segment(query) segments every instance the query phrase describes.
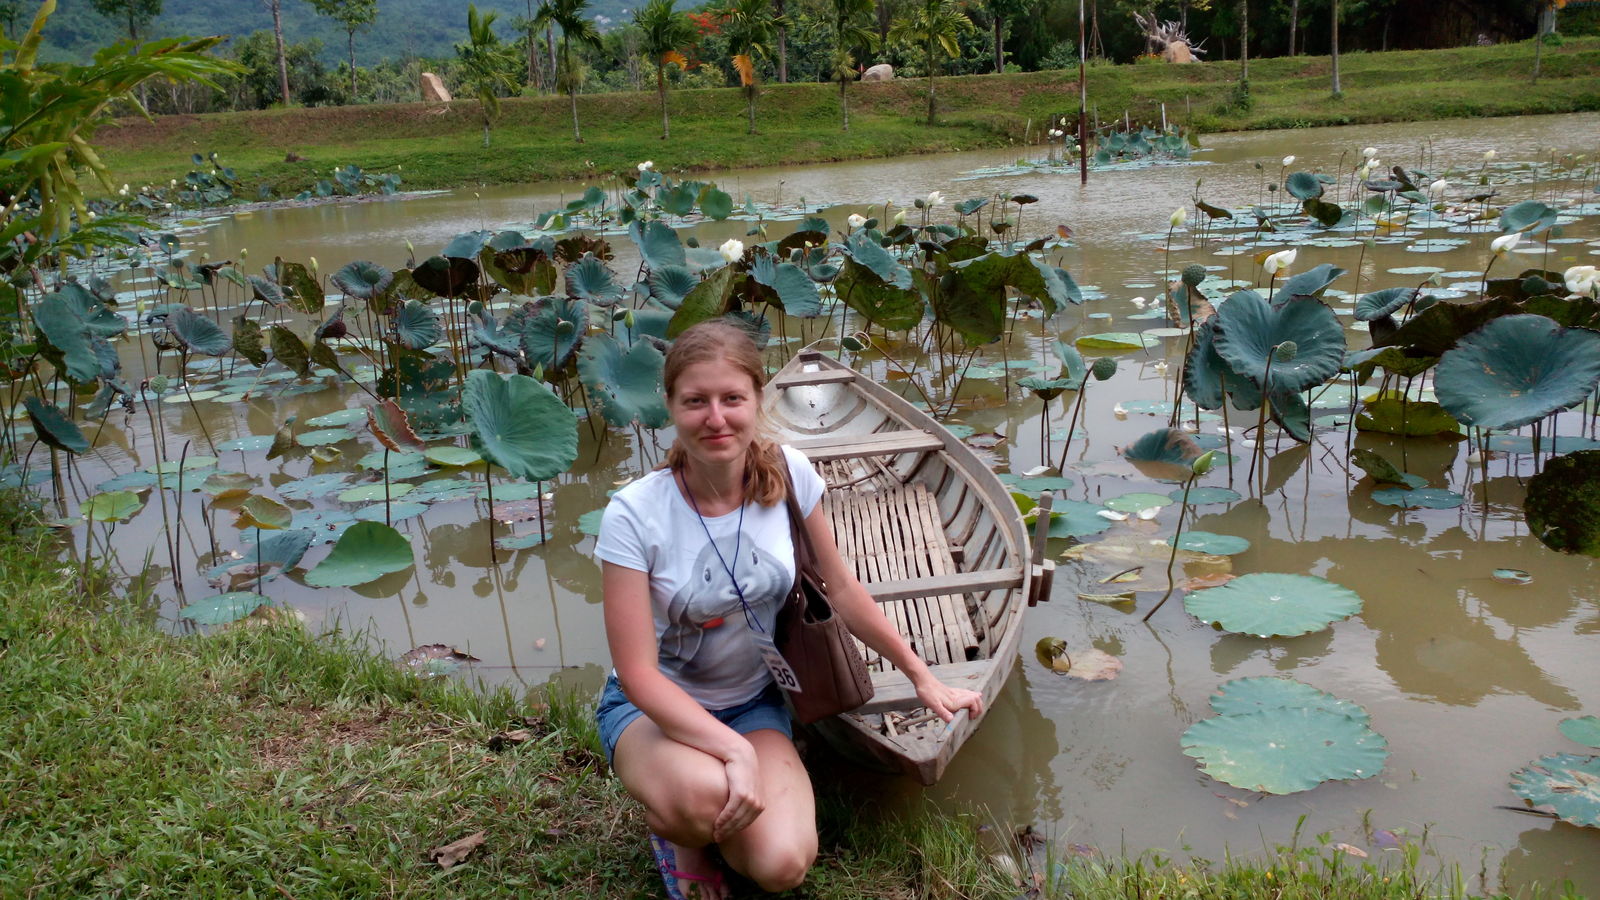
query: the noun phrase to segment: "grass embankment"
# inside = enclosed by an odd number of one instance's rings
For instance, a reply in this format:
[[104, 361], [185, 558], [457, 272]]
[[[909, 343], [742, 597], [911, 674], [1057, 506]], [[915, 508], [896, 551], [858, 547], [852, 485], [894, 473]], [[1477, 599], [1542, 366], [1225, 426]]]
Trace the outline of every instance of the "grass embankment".
[[[505, 691], [475, 694], [455, 682], [424, 682], [343, 638], [312, 639], [295, 624], [268, 624], [202, 636], [173, 636], [156, 629], [148, 602], [103, 582], [83, 583], [14, 495], [0, 500], [0, 780], [0, 897], [376, 897], [660, 897], [637, 809], [605, 772], [586, 702], [526, 702]], [[861, 810], [826, 792], [822, 802], [823, 850], [804, 895], [821, 898], [1012, 898], [1021, 890], [990, 857], [971, 820], [926, 816], [907, 822], [866, 821]], [[1037, 896], [1248, 898], [1388, 898], [1465, 895], [1458, 881], [1418, 880], [1405, 862], [1382, 872], [1333, 850], [1309, 847], [1208, 870], [1202, 863], [1172, 868], [1149, 856], [1136, 860], [1072, 859]], [[464, 863], [446, 872], [427, 858], [428, 850], [479, 832], [486, 840]], [[532, 740], [492, 751], [490, 738], [505, 727], [526, 729]]]
[[[1077, 117], [1076, 70], [938, 79], [939, 125], [923, 125], [927, 81], [919, 79], [851, 86], [851, 131], [841, 132], [836, 84], [764, 85], [759, 103], [759, 136], [746, 135], [743, 94], [734, 88], [670, 92], [672, 139], [660, 141], [660, 112], [654, 92], [583, 95], [578, 101], [586, 143], [574, 143], [567, 100], [562, 96], [506, 100], [489, 149], [483, 149], [476, 102], [298, 109], [132, 120], [100, 132], [109, 165], [125, 181], [163, 183], [188, 171], [190, 154], [216, 152], [246, 178], [298, 192], [337, 165], [355, 163], [368, 170], [392, 171], [399, 164], [406, 188], [421, 189], [592, 177], [653, 159], [662, 170], [689, 171], [809, 163], [992, 147], [1036, 141], [1052, 116]], [[1088, 74], [1090, 101], [1105, 122], [1129, 112], [1134, 119], [1158, 124], [1163, 102], [1170, 121], [1192, 125], [1201, 132], [1600, 110], [1600, 38], [1580, 38], [1544, 49], [1544, 77], [1532, 84], [1533, 43], [1426, 51], [1345, 54], [1340, 60], [1345, 96], [1330, 96], [1327, 56], [1252, 60], [1249, 108], [1231, 101], [1238, 63], [1095, 65]], [[306, 161], [284, 162], [290, 152]]]

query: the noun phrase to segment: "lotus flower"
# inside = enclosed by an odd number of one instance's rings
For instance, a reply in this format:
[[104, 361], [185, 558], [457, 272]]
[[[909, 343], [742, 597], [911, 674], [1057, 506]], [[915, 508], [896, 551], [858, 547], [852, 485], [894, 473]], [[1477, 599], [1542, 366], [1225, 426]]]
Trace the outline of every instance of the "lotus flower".
[[653, 169], [654, 165], [653, 160], [647, 160], [637, 165], [637, 169], [640, 174], [642, 174], [647, 171]]
[[851, 214], [846, 221], [852, 229], [857, 229], [863, 227], [867, 221], [865, 217], [859, 214]]
[[1374, 158], [1368, 162], [1368, 167], [1373, 170], [1382, 170], [1382, 165], [1381, 160]]
[[906, 210], [900, 209], [895, 214], [892, 220], [893, 226], [897, 227], [905, 223], [906, 215]]
[[1565, 285], [1569, 292], [1583, 296], [1592, 297], [1600, 293], [1600, 269], [1592, 265], [1570, 267], [1564, 274]]
[[1183, 226], [1187, 220], [1187, 209], [1183, 207], [1179, 207], [1173, 211], [1169, 218], [1169, 225], [1173, 228], [1177, 228]]
[[1497, 151], [1493, 149], [1484, 151], [1483, 158], [1485, 162], [1493, 161], [1497, 156]]
[[1363, 157], [1370, 160], [1375, 158], [1379, 151], [1374, 147], [1368, 147], [1362, 150]]
[[1276, 275], [1285, 270], [1294, 263], [1298, 252], [1296, 247], [1270, 254], [1265, 260], [1263, 264], [1265, 271], [1270, 275]]
[[941, 191], [934, 191], [929, 194], [925, 200], [926, 206], [930, 208], [940, 205], [944, 203], [944, 197]]
[[1287, 155], [1282, 160], [1282, 166], [1286, 168], [1294, 163], [1297, 157], [1293, 155]]
[[1441, 178], [1428, 185], [1427, 191], [1430, 197], [1441, 197], [1449, 189], [1449, 184], [1445, 179]]
[[736, 239], [729, 239], [719, 247], [719, 252], [726, 261], [730, 262], [735, 262], [742, 258], [744, 251], [744, 243]]
[[319, 267], [317, 259], [313, 256], [309, 257], [309, 268], [314, 278], [319, 272]]
[[1521, 232], [1513, 232], [1496, 238], [1491, 242], [1490, 249], [1495, 255], [1499, 255], [1514, 249], [1520, 242], [1523, 236]]

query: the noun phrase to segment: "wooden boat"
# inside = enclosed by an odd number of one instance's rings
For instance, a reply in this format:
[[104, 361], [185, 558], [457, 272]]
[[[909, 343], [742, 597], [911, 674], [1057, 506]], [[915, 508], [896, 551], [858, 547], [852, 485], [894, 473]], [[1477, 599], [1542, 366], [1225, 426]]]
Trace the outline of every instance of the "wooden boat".
[[[782, 441], [807, 453], [829, 485], [822, 501], [843, 556], [895, 626], [941, 681], [980, 692], [991, 707], [1018, 655], [1023, 609], [1047, 595], [1053, 565], [1029, 554], [1028, 533], [1015, 503], [991, 469], [938, 423], [896, 394], [845, 365], [814, 351], [802, 351], [774, 376], [767, 388], [766, 410]], [[948, 724], [920, 704], [908, 678], [864, 646], [876, 689], [876, 698], [859, 710], [822, 723], [825, 735], [933, 785], [977, 725], [962, 711]]]

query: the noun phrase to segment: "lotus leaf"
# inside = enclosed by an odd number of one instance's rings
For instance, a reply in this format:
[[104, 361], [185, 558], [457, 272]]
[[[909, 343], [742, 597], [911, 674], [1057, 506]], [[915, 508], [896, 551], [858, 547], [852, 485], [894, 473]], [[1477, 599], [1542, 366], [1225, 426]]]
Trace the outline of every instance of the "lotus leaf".
[[1410, 355], [1439, 357], [1452, 348], [1465, 336], [1476, 331], [1486, 323], [1500, 317], [1513, 315], [1522, 311], [1518, 304], [1505, 298], [1493, 298], [1488, 300], [1469, 304], [1437, 303], [1420, 312], [1392, 333], [1384, 336], [1373, 335], [1374, 346], [1393, 346], [1404, 347]]
[[1101, 533], [1111, 527], [1112, 522], [1099, 514], [1105, 509], [1097, 504], [1079, 501], [1057, 499], [1051, 509], [1048, 533], [1049, 538], [1082, 538]]
[[275, 324], [269, 327], [269, 338], [274, 357], [302, 378], [309, 377], [311, 370], [311, 364], [309, 351], [304, 342], [292, 331], [284, 326]]
[[1514, 774], [1511, 787], [1533, 807], [1550, 809], [1562, 820], [1581, 826], [1600, 827], [1600, 756], [1579, 756], [1571, 754], [1557, 754], [1541, 758]]
[[423, 301], [414, 299], [406, 301], [394, 319], [394, 337], [401, 345], [413, 350], [425, 350], [438, 342], [443, 335], [443, 330], [436, 312]]
[[1393, 287], [1366, 294], [1357, 302], [1354, 312], [1354, 318], [1358, 321], [1370, 321], [1391, 315], [1418, 296], [1420, 292], [1416, 288], [1404, 287]]
[[384, 371], [377, 383], [378, 394], [395, 398], [419, 434], [432, 435], [460, 433], [461, 418], [459, 397], [453, 386], [457, 368], [447, 357], [436, 357], [421, 351], [400, 350], [393, 367]]
[[678, 216], [687, 216], [692, 213], [699, 195], [695, 186], [690, 182], [671, 186], [665, 185], [656, 191], [656, 201], [665, 212]]
[[220, 625], [232, 623], [248, 616], [257, 609], [272, 602], [268, 598], [257, 593], [240, 591], [221, 594], [202, 599], [186, 606], [179, 613], [180, 617], [205, 625]]
[[1132, 462], [1143, 462], [1162, 463], [1186, 467], [1203, 453], [1191, 436], [1179, 429], [1171, 428], [1162, 428], [1147, 433], [1123, 449], [1122, 456]]
[[548, 480], [567, 470], [577, 458], [577, 423], [568, 407], [546, 386], [526, 376], [514, 375], [507, 377], [485, 370], [475, 370], [470, 373], [461, 399], [472, 427], [472, 444], [484, 457], [517, 477], [535, 481]]
[[1356, 419], [1357, 430], [1398, 435], [1421, 436], [1459, 433], [1460, 427], [1456, 420], [1437, 403], [1429, 401], [1403, 400], [1395, 396], [1386, 396], [1366, 403]]
[[361, 260], [349, 263], [342, 267], [331, 276], [333, 283], [346, 295], [359, 300], [370, 301], [385, 291], [394, 280], [394, 273], [376, 263]]
[[912, 328], [922, 321], [924, 313], [924, 302], [920, 293], [913, 289], [903, 289], [885, 282], [865, 266], [846, 258], [834, 283], [835, 290], [839, 299], [872, 324], [886, 331], [900, 331]]
[[298, 433], [295, 438], [296, 443], [303, 447], [310, 447], [321, 446], [355, 438], [355, 433], [345, 428], [331, 428], [307, 431]]
[[602, 307], [614, 306], [621, 297], [622, 289], [609, 268], [598, 258], [592, 254], [585, 254], [582, 258], [568, 267], [565, 274], [566, 289], [570, 296], [588, 301]]
[[[1230, 503], [1241, 499], [1242, 495], [1232, 489], [1211, 487], [1196, 487], [1189, 490], [1187, 500], [1188, 505], [1202, 505], [1222, 503]], [[1168, 495], [1175, 503], [1184, 501], [1185, 492], [1180, 488], [1169, 493]]]
[[1592, 748], [1600, 748], [1600, 716], [1588, 716], [1563, 719], [1558, 728], [1564, 736], [1573, 741]]
[[325, 303], [325, 295], [320, 285], [303, 264], [296, 262], [288, 262], [274, 265], [277, 273], [277, 281], [288, 289], [287, 299], [292, 307], [307, 314], [314, 314], [321, 310]]
[[[473, 259], [456, 257], [434, 256], [415, 266], [410, 273], [410, 280], [438, 297], [454, 298], [463, 296], [474, 290], [481, 269]], [[397, 287], [401, 285], [401, 278], [397, 276], [392, 286]]]
[[[1291, 298], [1279, 305], [1269, 305], [1253, 292], [1241, 291], [1231, 296], [1218, 310], [1215, 343], [1215, 350], [1233, 371], [1248, 378], [1264, 391], [1290, 393], [1303, 391], [1320, 384], [1337, 374], [1342, 364], [1345, 350], [1344, 332], [1336, 314], [1319, 300], [1307, 297]], [[1276, 351], [1288, 341], [1295, 345], [1293, 359], [1283, 360]]]
[[394, 522], [422, 515], [431, 508], [427, 503], [403, 501], [386, 503], [378, 502], [354, 511], [354, 518], [361, 521]]
[[629, 225], [630, 236], [639, 249], [642, 258], [652, 271], [668, 265], [681, 267], [686, 264], [683, 247], [677, 233], [670, 227], [659, 221], [651, 221], [647, 223], [636, 221]]
[[248, 277], [253, 297], [269, 306], [276, 307], [282, 306], [286, 301], [285, 295], [282, 289], [275, 281], [253, 275]]
[[1321, 197], [1324, 192], [1324, 187], [1322, 182], [1314, 173], [1301, 171], [1290, 174], [1285, 183], [1286, 191], [1296, 198], [1303, 201]]
[[601, 508], [587, 512], [579, 516], [577, 524], [579, 532], [586, 535], [595, 536], [599, 535], [605, 510]]
[[1214, 717], [1197, 722], [1182, 735], [1184, 753], [1196, 759], [1205, 772], [1218, 780], [1240, 788], [1275, 794], [1287, 794], [1311, 789], [1328, 780], [1367, 779], [1381, 772], [1388, 757], [1387, 740], [1365, 725], [1339, 713], [1317, 708], [1269, 708], [1262, 711]]
[[[1245, 552], [1250, 548], [1251, 543], [1248, 539], [1237, 536], [1220, 534], [1199, 530], [1189, 530], [1179, 535], [1176, 546], [1180, 549], [1218, 556], [1230, 556]], [[1174, 542], [1170, 539], [1166, 542], [1170, 545]]]
[[254, 527], [265, 530], [273, 530], [289, 528], [293, 517], [292, 511], [285, 505], [262, 495], [251, 495], [242, 503], [236, 526], [242, 528]]
[[269, 359], [264, 344], [264, 336], [259, 324], [253, 320], [241, 316], [235, 319], [235, 327], [232, 341], [233, 347], [242, 357], [258, 367], [266, 365]]
[[259, 477], [239, 472], [215, 472], [207, 476], [200, 486], [201, 490], [214, 496], [233, 491], [250, 488], [256, 486], [260, 483]]
[[716, 221], [721, 221], [730, 217], [733, 212], [733, 202], [731, 196], [712, 185], [707, 185], [701, 192], [698, 199], [701, 211], [706, 217]]
[[751, 275], [759, 283], [772, 289], [777, 295], [778, 304], [788, 315], [803, 318], [815, 317], [821, 313], [821, 301], [816, 284], [806, 272], [795, 264], [786, 262], [775, 263], [770, 256], [762, 255], [757, 257], [751, 268]]
[[1333, 622], [1358, 613], [1362, 606], [1362, 599], [1350, 589], [1314, 576], [1279, 573], [1253, 573], [1242, 576], [1225, 585], [1188, 594], [1184, 599], [1186, 610], [1203, 622], [1220, 624], [1224, 630], [1267, 637], [1272, 636], [1291, 637], [1323, 629]]
[[548, 298], [535, 303], [526, 304], [510, 314], [505, 321], [504, 331], [518, 335], [524, 356], [530, 366], [537, 366], [549, 374], [564, 369], [582, 342], [589, 325], [589, 307], [584, 301], [561, 298]]
[[1453, 491], [1435, 488], [1414, 488], [1402, 486], [1375, 489], [1372, 494], [1372, 499], [1381, 504], [1408, 509], [1422, 508], [1437, 509], [1447, 509], [1460, 507], [1464, 501], [1463, 495]]
[[1245, 410], [1259, 409], [1262, 401], [1260, 391], [1249, 379], [1237, 374], [1215, 349], [1216, 321], [1214, 316], [1201, 322], [1194, 330], [1194, 341], [1187, 357], [1183, 373], [1185, 392], [1200, 408], [1218, 410], [1229, 397], [1238, 408]]
[[305, 424], [318, 428], [335, 427], [352, 424], [366, 419], [367, 413], [366, 409], [361, 407], [349, 407], [307, 419]]
[[88, 330], [82, 319], [60, 293], [52, 293], [44, 297], [31, 311], [35, 327], [49, 345], [57, 350], [60, 356], [52, 356], [51, 361], [67, 379], [75, 383], [87, 383], [93, 381], [100, 373], [100, 364], [90, 343]]
[[367, 521], [359, 521], [347, 528], [326, 558], [305, 575], [306, 583], [316, 587], [353, 586], [367, 583], [388, 574], [401, 571], [414, 565], [413, 549], [407, 539], [392, 527], [383, 523]]
[[883, 248], [864, 228], [853, 233], [843, 246], [845, 253], [856, 263], [867, 268], [885, 284], [902, 290], [912, 288], [912, 273]]
[[272, 435], [247, 435], [247, 436], [222, 442], [217, 445], [218, 449], [224, 451], [239, 451], [244, 452], [266, 450], [271, 446], [273, 439]]
[[394, 500], [403, 497], [414, 490], [414, 486], [406, 483], [386, 482], [376, 482], [347, 489], [337, 494], [337, 501], [345, 503], [362, 503], [387, 499]]
[[451, 238], [440, 254], [445, 258], [475, 260], [478, 256], [483, 247], [487, 245], [494, 236], [492, 232], [485, 230], [476, 230], [457, 234]]
[[1086, 351], [1123, 352], [1160, 346], [1160, 339], [1146, 334], [1129, 332], [1106, 332], [1077, 338], [1074, 343], [1078, 349]]
[[1514, 429], [1581, 402], [1600, 384], [1600, 333], [1582, 329], [1568, 329], [1542, 316], [1514, 315], [1496, 319], [1462, 340], [1441, 358], [1436, 375], [1436, 393], [1441, 405], [1464, 424], [1495, 430]]
[[1524, 506], [1524, 514], [1532, 533], [1547, 546], [1558, 551], [1600, 557], [1600, 450], [1581, 450], [1552, 459], [1529, 481]]
[[1323, 200], [1319, 198], [1311, 198], [1304, 201], [1303, 208], [1305, 212], [1324, 227], [1331, 228], [1336, 226], [1346, 219], [1347, 213], [1339, 204]]
[[1346, 270], [1327, 264], [1321, 264], [1288, 279], [1272, 296], [1271, 301], [1274, 306], [1280, 306], [1297, 297], [1318, 297], [1331, 283], [1344, 274]]
[[511, 551], [526, 549], [540, 545], [547, 541], [549, 536], [537, 531], [524, 534], [497, 538], [495, 544], [499, 549]]
[[107, 304], [115, 304], [115, 294], [102, 279], [95, 278], [92, 283], [97, 283], [101, 286], [95, 293], [72, 281], [61, 283], [56, 292], [65, 302], [68, 310], [79, 319], [89, 335], [110, 339], [122, 335], [127, 329], [127, 321], [113, 311]]
[[405, 412], [394, 400], [385, 398], [366, 411], [369, 429], [385, 447], [392, 451], [420, 450], [424, 445], [413, 429]]
[[315, 535], [307, 528], [291, 528], [275, 531], [264, 536], [253, 545], [247, 546], [240, 552], [242, 557], [236, 564], [254, 563], [283, 570], [289, 569], [298, 564], [311, 544]]
[[1065, 391], [1078, 389], [1081, 385], [1081, 381], [1066, 377], [1047, 379], [1036, 376], [1027, 376], [1017, 380], [1018, 387], [1029, 390], [1046, 402], [1050, 401]]
[[472, 465], [483, 460], [481, 455], [472, 449], [458, 446], [429, 447], [424, 453], [425, 458], [439, 466], [459, 467]]
[[647, 279], [650, 295], [674, 310], [682, 304], [683, 298], [701, 282], [688, 268], [680, 265], [669, 265], [652, 269]]
[[217, 457], [211, 456], [196, 455], [184, 457], [180, 459], [169, 459], [146, 467], [146, 471], [157, 475], [161, 475], [208, 468], [216, 465], [218, 461]]
[[1227, 681], [1210, 698], [1211, 709], [1219, 716], [1246, 714], [1271, 709], [1297, 708], [1316, 709], [1338, 714], [1365, 726], [1371, 719], [1367, 711], [1358, 704], [1336, 697], [1297, 680], [1284, 677], [1250, 677]]
[[1352, 461], [1378, 483], [1400, 484], [1410, 488], [1422, 487], [1427, 481], [1419, 476], [1405, 473], [1397, 468], [1387, 459], [1374, 451], [1363, 448], [1355, 448], [1351, 454]]
[[28, 417], [40, 440], [57, 449], [72, 453], [84, 453], [89, 451], [90, 443], [78, 426], [58, 407], [32, 395], [23, 400]]
[[1167, 495], [1145, 492], [1134, 492], [1114, 497], [1104, 502], [1105, 507], [1117, 511], [1129, 513], [1136, 513], [1146, 509], [1159, 508], [1172, 504], [1174, 500]]
[[1057, 340], [1053, 348], [1056, 355], [1064, 367], [1067, 379], [1072, 383], [1071, 389], [1075, 390], [1085, 383], [1089, 375], [1088, 364], [1080, 352], [1073, 346], [1063, 341]]
[[1535, 234], [1547, 230], [1557, 223], [1559, 212], [1538, 200], [1530, 200], [1521, 202], [1507, 208], [1502, 212], [1499, 222], [1502, 233], [1525, 232]]
[[137, 492], [125, 490], [114, 490], [93, 495], [85, 500], [80, 509], [80, 513], [91, 521], [110, 522], [124, 521], [136, 514], [143, 508], [145, 502], [143, 497]]
[[720, 317], [729, 310], [736, 279], [741, 273], [736, 265], [726, 265], [718, 269], [689, 292], [673, 316], [668, 327], [668, 338], [674, 338], [690, 327], [701, 322]]
[[664, 427], [670, 420], [662, 385], [664, 355], [650, 343], [642, 341], [625, 350], [607, 334], [586, 343], [578, 363], [579, 376], [586, 388], [598, 398], [602, 413], [608, 423], [617, 427], [626, 427], [636, 421], [651, 429]]

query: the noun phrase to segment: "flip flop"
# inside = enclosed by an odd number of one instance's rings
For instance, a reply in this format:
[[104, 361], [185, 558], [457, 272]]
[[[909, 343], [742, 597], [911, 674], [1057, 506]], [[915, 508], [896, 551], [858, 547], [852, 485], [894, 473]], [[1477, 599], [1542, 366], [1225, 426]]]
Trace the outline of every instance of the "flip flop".
[[706, 876], [678, 871], [675, 852], [671, 843], [654, 833], [650, 833], [649, 837], [657, 869], [661, 874], [669, 900], [687, 900], [686, 896], [679, 887], [679, 881], [684, 880], [718, 886], [724, 884], [721, 875]]

